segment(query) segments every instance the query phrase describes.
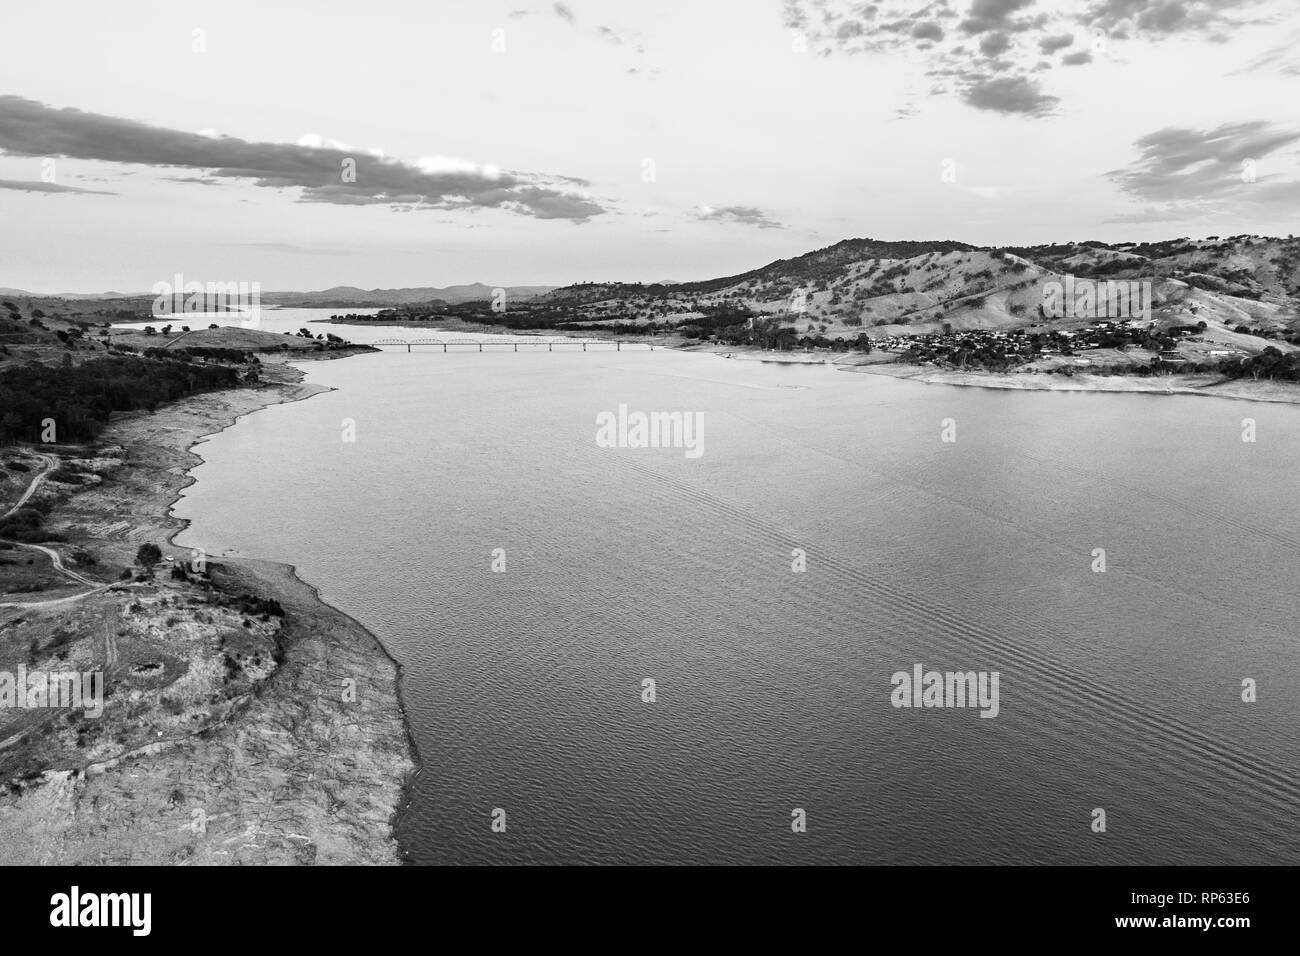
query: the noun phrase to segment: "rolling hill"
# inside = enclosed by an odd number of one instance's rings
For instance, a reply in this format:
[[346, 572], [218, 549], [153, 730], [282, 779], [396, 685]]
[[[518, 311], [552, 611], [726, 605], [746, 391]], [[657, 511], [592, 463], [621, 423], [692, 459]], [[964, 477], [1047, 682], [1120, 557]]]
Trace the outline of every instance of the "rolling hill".
[[1053, 318], [1040, 312], [1048, 284], [1082, 280], [1139, 282], [1150, 293], [1151, 321], [1161, 328], [1205, 322], [1207, 336], [1217, 341], [1265, 347], [1267, 341], [1235, 331], [1243, 327], [1276, 335], [1282, 341], [1300, 332], [1300, 240], [1244, 236], [1199, 240], [1179, 239], [1156, 243], [1083, 242], [1020, 247], [978, 247], [955, 241], [899, 242], [854, 238], [790, 259], [782, 259], [738, 275], [675, 284], [583, 283], [551, 290], [512, 307], [510, 316], [493, 315], [481, 301], [450, 309], [456, 316], [515, 327], [624, 328], [629, 324], [662, 330], [689, 330], [696, 324], [716, 327], [718, 315], [746, 322], [750, 316], [767, 317], [788, 325], [796, 332], [851, 339], [865, 331], [873, 338], [951, 330], [1070, 329], [1087, 323], [1072, 317]]

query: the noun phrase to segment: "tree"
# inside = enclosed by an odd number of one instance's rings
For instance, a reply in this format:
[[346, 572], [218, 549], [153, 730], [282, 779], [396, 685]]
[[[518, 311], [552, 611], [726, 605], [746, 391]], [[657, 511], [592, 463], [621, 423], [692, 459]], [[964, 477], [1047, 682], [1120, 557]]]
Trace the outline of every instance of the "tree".
[[143, 567], [148, 568], [156, 564], [161, 560], [162, 556], [160, 548], [155, 543], [147, 542], [139, 547], [136, 557], [136, 562]]

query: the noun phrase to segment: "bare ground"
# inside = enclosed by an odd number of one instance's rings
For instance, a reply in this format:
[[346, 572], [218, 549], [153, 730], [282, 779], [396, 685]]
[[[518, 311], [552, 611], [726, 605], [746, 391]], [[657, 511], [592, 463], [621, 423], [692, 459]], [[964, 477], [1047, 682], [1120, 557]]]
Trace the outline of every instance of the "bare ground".
[[[68, 570], [60, 574], [46, 554], [22, 547], [0, 553], [23, 564], [0, 567], [0, 669], [103, 671], [108, 689], [102, 716], [95, 718], [74, 709], [5, 709], [0, 718], [0, 863], [81, 864], [276, 864], [400, 862], [392, 826], [414, 758], [398, 695], [398, 668], [371, 634], [325, 603], [285, 565], [248, 559], [209, 564], [210, 578], [172, 579], [164, 562], [152, 578], [118, 581], [142, 542], [159, 543], [165, 555], [189, 557], [169, 542], [183, 524], [168, 513], [198, 459], [188, 448], [201, 438], [270, 403], [302, 399], [319, 391], [300, 385], [301, 372], [273, 364], [264, 371], [270, 386], [195, 395], [151, 414], [132, 414], [114, 422], [92, 449], [62, 449], [62, 460], [84, 470], [78, 483], [46, 481], [34, 494], [51, 506], [45, 528], [68, 539], [46, 545]], [[19, 471], [1, 489], [0, 512], [31, 475]], [[38, 573], [47, 589], [14, 593], [14, 588]], [[37, 467], [35, 452], [8, 457]], [[264, 612], [264, 600], [277, 601], [283, 614]], [[98, 584], [94, 589], [67, 578], [69, 572]]]
[[1069, 377], [1038, 372], [1003, 373], [936, 368], [899, 363], [854, 367], [847, 370], [907, 379], [928, 383], [1006, 389], [1063, 391], [1086, 391], [1197, 395], [1244, 400], [1283, 403], [1300, 403], [1300, 389], [1294, 383], [1225, 378], [1221, 376], [1189, 375], [1132, 376], [1077, 373]]

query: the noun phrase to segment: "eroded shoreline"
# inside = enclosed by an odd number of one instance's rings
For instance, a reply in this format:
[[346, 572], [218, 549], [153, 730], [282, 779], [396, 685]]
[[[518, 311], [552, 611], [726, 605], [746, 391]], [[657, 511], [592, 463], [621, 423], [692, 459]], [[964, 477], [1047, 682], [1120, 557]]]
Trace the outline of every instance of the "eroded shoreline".
[[841, 370], [906, 379], [922, 383], [1007, 390], [1167, 395], [1191, 395], [1245, 401], [1291, 404], [1300, 404], [1300, 389], [1291, 383], [1267, 380], [1261, 381], [1197, 375], [1139, 376], [1083, 373], [1068, 377], [1040, 372], [1005, 373], [941, 369], [903, 364], [847, 365]]
[[[116, 752], [98, 745], [75, 760], [51, 758], [51, 767], [0, 796], [0, 860], [6, 863], [79, 864], [395, 864], [401, 862], [394, 824], [417, 763], [400, 696], [400, 667], [374, 635], [349, 616], [323, 602], [315, 587], [301, 580], [291, 565], [257, 559], [211, 558], [213, 576], [222, 591], [276, 601], [285, 611], [277, 635], [279, 663], [270, 676], [191, 732], [144, 713], [141, 722], [160, 727], [157, 740]], [[128, 565], [139, 543], [167, 541], [179, 560], [190, 553], [173, 541], [190, 523], [171, 514], [202, 458], [195, 447], [265, 406], [306, 399], [329, 389], [302, 385], [303, 371], [278, 364], [271, 385], [195, 395], [149, 413], [125, 415], [107, 428], [100, 442], [121, 447], [124, 461], [101, 485], [83, 488], [51, 514], [51, 527]], [[152, 596], [181, 592], [126, 584], [76, 603], [81, 625], [102, 624], [109, 668], [118, 642], [108, 635], [125, 601], [135, 600], [136, 622], [153, 611]], [[179, 599], [163, 597], [156, 614], [187, 617]], [[23, 619], [58, 613], [43, 608], [22, 613]], [[140, 693], [129, 687], [127, 702]]]
[[1234, 379], [1225, 376], [1182, 374], [1144, 376], [1130, 375], [1111, 375], [1080, 371], [1068, 376], [1037, 371], [998, 372], [944, 368], [906, 363], [879, 354], [776, 352], [762, 350], [752, 346], [708, 346], [686, 346], [677, 350], [689, 354], [719, 354], [735, 360], [778, 364], [825, 365], [843, 371], [876, 375], [931, 384], [1004, 390], [1169, 395], [1195, 395], [1245, 401], [1291, 404], [1300, 404], [1300, 387], [1287, 381]]

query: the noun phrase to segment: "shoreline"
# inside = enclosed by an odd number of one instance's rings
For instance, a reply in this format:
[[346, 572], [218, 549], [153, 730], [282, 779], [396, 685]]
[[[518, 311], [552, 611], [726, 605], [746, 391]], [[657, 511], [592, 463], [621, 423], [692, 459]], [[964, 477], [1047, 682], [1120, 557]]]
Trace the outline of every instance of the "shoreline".
[[1300, 389], [1290, 383], [1191, 375], [1152, 376], [1077, 374], [1068, 378], [1043, 372], [1000, 373], [996, 372], [950, 370], [903, 364], [841, 365], [841, 371], [878, 375], [930, 384], [1015, 391], [1039, 391], [1117, 394], [1185, 395], [1278, 404], [1300, 404]]
[[[273, 634], [277, 663], [264, 679], [222, 706], [206, 706], [197, 732], [192, 725], [150, 733], [169, 718], [147, 709], [136, 722], [145, 726], [144, 745], [113, 748], [105, 741], [73, 760], [52, 751], [46, 768], [0, 799], [0, 836], [9, 837], [3, 862], [71, 864], [401, 864], [405, 860], [395, 832], [420, 762], [401, 695], [401, 667], [378, 638], [358, 621], [322, 600], [317, 587], [299, 576], [295, 565], [252, 557], [210, 556], [209, 567], [222, 595], [250, 594], [277, 602], [285, 610], [280, 625], [254, 625]], [[199, 446], [259, 410], [309, 398], [333, 389], [303, 384], [305, 369], [275, 361], [273, 379], [259, 386], [196, 394], [156, 409], [116, 417], [99, 440], [122, 449], [122, 462], [98, 485], [85, 486], [55, 508], [64, 531], [93, 540], [100, 556], [110, 553], [129, 566], [137, 544], [152, 539], [180, 557], [190, 551], [174, 540], [192, 524], [173, 512], [203, 459]], [[126, 708], [139, 694], [121, 668], [140, 656], [128, 650], [111, 663], [128, 641], [107, 636], [130, 594], [119, 600], [114, 588], [76, 604], [83, 629], [102, 632], [113, 654], [102, 666], [119, 674], [114, 698], [126, 693]], [[172, 585], [131, 589], [149, 617], [149, 594], [188, 594]], [[179, 685], [211, 663], [201, 655], [185, 659]], [[188, 613], [176, 629], [151, 620], [154, 640], [187, 631]], [[25, 612], [15, 623], [51, 614], [44, 608]]]
[[[880, 375], [922, 383], [1005, 390], [1170, 395], [1191, 395], [1277, 404], [1300, 404], [1300, 388], [1286, 381], [1231, 379], [1221, 376], [1180, 374], [1155, 376], [1113, 375], [1079, 371], [1069, 378], [1040, 371], [995, 372], [941, 368], [903, 363], [887, 353], [774, 351], [750, 345], [727, 345], [641, 336], [622, 336], [622, 340], [634, 344], [649, 343], [684, 354], [708, 354], [739, 361], [789, 365], [827, 366], [840, 371]], [[561, 337], [583, 337], [583, 333], [547, 330], [502, 330], [498, 327], [477, 325], [462, 331], [506, 337], [521, 337], [549, 332]], [[386, 322], [382, 323], [350, 322], [343, 319], [312, 320], [326, 324], [362, 326], [422, 327], [453, 331], [437, 320], [415, 323]]]
[[729, 359], [774, 364], [829, 366], [844, 372], [878, 375], [930, 384], [1005, 390], [1168, 395], [1187, 395], [1278, 404], [1300, 404], [1300, 387], [1284, 381], [1241, 379], [1232, 379], [1221, 376], [1181, 374], [1155, 376], [1115, 375], [1079, 372], [1069, 377], [1038, 371], [1003, 372], [951, 369], [905, 363], [890, 359], [875, 358], [883, 353], [841, 353], [769, 352], [750, 346], [700, 345], [674, 349], [689, 354], [724, 354]]
[[[685, 354], [709, 354], [733, 360], [786, 365], [826, 366], [841, 371], [881, 375], [923, 383], [1006, 390], [1167, 395], [1191, 395], [1278, 404], [1300, 404], [1300, 388], [1286, 382], [1239, 379], [1205, 375], [1165, 375], [1157, 376], [1113, 375], [1079, 372], [1068, 378], [1039, 371], [997, 372], [951, 369], [901, 363], [890, 353], [775, 351], [748, 345], [728, 345], [687, 340], [630, 335], [619, 337], [630, 344], [650, 344]], [[462, 323], [468, 327], [460, 331], [507, 337], [522, 337], [546, 333], [573, 338], [585, 337], [583, 333], [551, 330], [504, 330], [496, 326]], [[449, 329], [445, 320], [394, 322], [350, 322], [345, 319], [325, 319], [311, 321], [338, 325]]]
[[[407, 855], [396, 839], [398, 816], [410, 805], [409, 792], [415, 777], [423, 770], [416, 741], [411, 732], [407, 709], [402, 696], [403, 667], [378, 637], [355, 618], [325, 601], [320, 594], [319, 587], [301, 576], [295, 564], [245, 556], [235, 557], [221, 556], [219, 561], [245, 567], [251, 566], [281, 573], [296, 587], [303, 589], [310, 595], [310, 599], [324, 614], [338, 618], [364, 636], [392, 667], [394, 694], [412, 766], [402, 775], [399, 801], [393, 807], [387, 838], [394, 844], [403, 863]], [[333, 387], [302, 384], [307, 373], [290, 362], [333, 360], [349, 357], [344, 355], [325, 359], [287, 357], [283, 364], [298, 376], [291, 389], [288, 383], [274, 386], [289, 393], [277, 401], [268, 401], [238, 415], [213, 431], [198, 437], [186, 450], [197, 462], [184, 472], [185, 481], [178, 489], [167, 509], [166, 517], [178, 523], [179, 527], [167, 538], [167, 543], [181, 552], [188, 550], [174, 540], [192, 526], [192, 520], [176, 516], [173, 509], [183, 496], [183, 490], [198, 482], [192, 471], [207, 461], [198, 449], [213, 438], [236, 426], [246, 418], [277, 405], [294, 403], [337, 390]]]

